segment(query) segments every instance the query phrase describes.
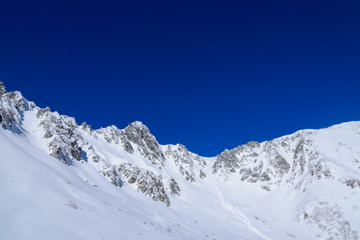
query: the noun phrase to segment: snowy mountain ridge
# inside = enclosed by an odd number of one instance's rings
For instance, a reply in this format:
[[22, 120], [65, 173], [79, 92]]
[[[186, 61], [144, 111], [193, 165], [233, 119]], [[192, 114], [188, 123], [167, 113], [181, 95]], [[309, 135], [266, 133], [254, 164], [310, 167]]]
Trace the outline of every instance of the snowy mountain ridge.
[[[113, 126], [94, 130], [86, 123], [78, 125], [74, 118], [53, 112], [48, 108], [40, 108], [24, 98], [20, 92], [6, 92], [4, 85], [0, 81], [0, 135], [2, 163], [8, 165], [9, 171], [0, 172], [6, 181], [1, 186], [10, 198], [34, 201], [40, 196], [46, 199], [47, 194], [34, 195], [28, 194], [28, 190], [10, 181], [15, 171], [27, 171], [12, 166], [15, 155], [21, 165], [27, 165], [27, 157], [37, 164], [41, 161], [45, 169], [57, 159], [62, 163], [60, 168], [74, 180], [59, 177], [66, 185], [86, 185], [86, 198], [82, 197], [83, 190], [76, 187], [67, 189], [62, 187], [58, 194], [63, 198], [69, 197], [59, 209], [55, 203], [49, 207], [51, 213], [65, 207], [64, 214], [54, 215], [55, 221], [71, 216], [85, 223], [78, 227], [82, 231], [93, 235], [81, 236], [71, 223], [63, 224], [69, 239], [115, 239], [121, 237], [128, 239], [145, 239], [150, 236], [167, 239], [359, 239], [360, 223], [360, 122], [349, 122], [318, 130], [304, 130], [266, 142], [251, 142], [223, 152], [216, 157], [206, 158], [190, 152], [182, 145], [160, 145], [145, 125], [140, 122], [131, 123], [124, 130]], [[64, 239], [54, 233], [64, 231], [41, 218], [33, 221], [48, 231], [28, 229], [18, 222], [27, 210], [23, 210], [19, 215], [8, 213], [10, 221], [0, 218], [0, 239], [19, 239], [22, 233], [28, 239]], [[6, 212], [15, 208], [10, 200], [1, 199], [1, 211]], [[95, 222], [110, 220], [120, 224], [103, 228], [94, 227]], [[126, 217], [133, 219], [125, 223], [123, 210], [119, 212], [117, 204], [126, 206]], [[34, 174], [29, 174], [27, 179], [31, 182], [39, 178], [37, 170], [33, 169]], [[27, 153], [28, 157], [18, 156], [11, 148]], [[75, 211], [88, 208], [90, 212], [83, 216]], [[22, 232], [10, 231], [15, 226], [24, 227]], [[96, 198], [99, 204], [95, 205], [88, 199]], [[47, 179], [45, 170], [40, 176]], [[105, 198], [99, 191], [107, 192]], [[39, 206], [29, 204], [40, 211]], [[111, 206], [102, 203], [111, 201]], [[49, 185], [41, 181], [44, 188]], [[59, 187], [64, 183], [55, 182]], [[34, 231], [33, 237], [28, 231]], [[101, 208], [106, 213], [99, 213]], [[125, 230], [120, 233], [116, 229]]]

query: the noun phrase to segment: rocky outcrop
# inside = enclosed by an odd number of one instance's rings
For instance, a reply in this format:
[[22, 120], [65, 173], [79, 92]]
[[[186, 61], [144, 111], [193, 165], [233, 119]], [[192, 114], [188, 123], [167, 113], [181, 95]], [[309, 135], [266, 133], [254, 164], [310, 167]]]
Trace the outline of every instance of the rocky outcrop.
[[344, 179], [344, 184], [345, 182], [346, 186], [353, 188], [351, 189], [359, 188], [360, 190], [360, 180], [358, 179], [346, 179], [345, 181]]
[[5, 87], [3, 83], [3, 82], [0, 81], [0, 97], [1, 99], [2, 95], [6, 93], [7, 92]]
[[137, 121], [128, 125], [123, 131], [123, 132], [126, 137], [127, 141], [124, 141], [123, 145], [125, 149], [127, 149], [126, 144], [127, 142], [135, 144], [137, 147], [137, 151], [154, 165], [161, 169], [164, 165], [165, 157], [161, 149], [159, 144], [155, 138], [150, 132], [148, 128], [142, 123]]
[[176, 145], [169, 145], [165, 146], [164, 151], [165, 155], [168, 159], [172, 158], [179, 172], [187, 181], [192, 182], [196, 182], [196, 176], [199, 176], [201, 178], [206, 178], [206, 174], [200, 170], [207, 165], [205, 159], [196, 154], [189, 152], [184, 145], [178, 144]]
[[44, 138], [49, 140], [48, 146], [49, 146], [50, 155], [69, 165], [70, 165], [74, 159], [78, 161], [82, 160], [87, 161], [86, 152], [82, 150], [88, 143], [84, 141], [82, 137], [77, 128], [78, 128], [77, 124], [74, 118], [69, 117], [60, 115], [56, 112], [52, 113], [48, 107], [44, 109], [39, 109], [36, 115], [41, 121], [40, 125], [45, 131]]
[[0, 124], [3, 129], [8, 129], [16, 133], [21, 133], [22, 131], [21, 125], [23, 121], [23, 117], [24, 111], [28, 111], [33, 109], [36, 107], [34, 103], [28, 101], [23, 97], [21, 93], [17, 91], [13, 92], [6, 92], [5, 88], [2, 84], [1, 96], [0, 101]]
[[135, 185], [137, 190], [156, 201], [162, 202], [168, 206], [170, 206], [169, 194], [175, 196], [180, 196], [180, 188], [177, 182], [173, 178], [161, 175], [158, 175], [151, 171], [146, 169], [144, 169], [129, 163], [124, 163], [117, 166], [112, 166], [107, 164], [101, 172], [106, 177], [115, 185], [121, 187], [125, 184]]
[[271, 190], [272, 186], [278, 186], [283, 182], [287, 182], [296, 185], [298, 189], [305, 188], [302, 181], [305, 175], [310, 176], [309, 183], [312, 179], [331, 178], [330, 170], [325, 166], [315, 150], [311, 141], [311, 131], [300, 131], [291, 135], [268, 141], [262, 143], [254, 142], [250, 142], [244, 145], [239, 146], [231, 150], [226, 150], [217, 157], [215, 162], [212, 167], [213, 173], [221, 176], [226, 180], [233, 174], [240, 174], [239, 180], [251, 183], [256, 183], [260, 182], [264, 190]]
[[168, 195], [166, 194], [164, 185], [162, 181], [162, 175], [157, 176], [152, 171], [142, 169], [136, 166], [129, 164], [121, 164], [118, 169], [119, 173], [126, 179], [129, 184], [136, 184], [138, 189], [143, 193], [151, 198], [156, 201], [164, 202], [168, 206], [170, 205], [170, 201]]
[[116, 126], [112, 126], [94, 131], [99, 135], [103, 137], [108, 143], [121, 144], [126, 152], [133, 154], [135, 151], [141, 155], [146, 159], [153, 165], [160, 169], [164, 166], [165, 157], [161, 149], [159, 144], [155, 138], [150, 132], [146, 126], [140, 122], [136, 122], [129, 124], [125, 129], [119, 130]]

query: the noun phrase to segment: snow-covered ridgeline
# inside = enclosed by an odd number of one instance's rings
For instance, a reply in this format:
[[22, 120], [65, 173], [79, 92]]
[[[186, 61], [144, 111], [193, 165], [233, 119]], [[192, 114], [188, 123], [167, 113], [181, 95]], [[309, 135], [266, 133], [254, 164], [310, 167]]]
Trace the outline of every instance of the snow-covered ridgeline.
[[[3, 129], [8, 134], [12, 132], [18, 137], [22, 136], [35, 149], [58, 159], [71, 169], [77, 169], [83, 179], [86, 171], [97, 172], [99, 176], [111, 182], [119, 192], [132, 190], [165, 204], [175, 211], [179, 205], [194, 204], [200, 200], [207, 201], [209, 196], [215, 200], [203, 205], [210, 211], [214, 204], [238, 224], [243, 225], [245, 229], [251, 229], [248, 238], [279, 239], [291, 239], [297, 236], [305, 236], [307, 240], [313, 237], [317, 239], [335, 235], [335, 239], [357, 239], [359, 224], [358, 209], [360, 182], [360, 122], [345, 123], [321, 130], [302, 130], [290, 135], [261, 143], [253, 142], [228, 150], [212, 158], [206, 158], [190, 152], [182, 145], [160, 145], [145, 125], [140, 122], [131, 123], [124, 129], [119, 129], [115, 126], [94, 130], [86, 123], [78, 125], [73, 118], [53, 112], [48, 108], [41, 108], [23, 98], [20, 92], [6, 92], [5, 88], [0, 82], [0, 123]], [[205, 224], [201, 229], [206, 229], [209, 224]], [[307, 235], [303, 229], [310, 229]], [[283, 208], [287, 208], [287, 213], [283, 213]], [[197, 213], [204, 216], [204, 211]], [[226, 221], [220, 218], [216, 221]]]

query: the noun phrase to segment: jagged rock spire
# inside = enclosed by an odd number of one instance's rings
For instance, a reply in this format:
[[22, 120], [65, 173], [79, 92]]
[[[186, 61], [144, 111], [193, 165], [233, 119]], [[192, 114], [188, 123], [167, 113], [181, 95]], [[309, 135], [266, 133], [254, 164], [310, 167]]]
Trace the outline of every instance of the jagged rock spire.
[[7, 92], [5, 87], [2, 81], [0, 81], [0, 97]]

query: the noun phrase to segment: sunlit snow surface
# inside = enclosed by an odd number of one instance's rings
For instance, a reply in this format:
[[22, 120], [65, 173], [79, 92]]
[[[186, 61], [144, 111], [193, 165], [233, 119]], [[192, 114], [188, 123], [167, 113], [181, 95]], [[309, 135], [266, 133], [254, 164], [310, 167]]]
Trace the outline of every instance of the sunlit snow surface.
[[210, 238], [227, 239], [233, 239], [243, 235], [245, 239], [258, 239], [252, 232], [248, 231], [246, 226], [236, 219], [233, 214], [223, 208], [213, 185], [199, 184], [189, 184], [178, 199], [173, 198], [171, 208], [144, 196], [135, 190], [127, 186], [120, 189], [114, 186], [88, 164], [77, 163], [73, 166], [68, 166], [49, 156], [30, 144], [25, 135], [17, 135], [7, 131], [0, 130], [0, 143], [1, 161], [3, 165], [0, 169], [1, 180], [0, 185], [1, 192], [0, 205], [0, 239], [206, 239]]
[[[186, 181], [180, 174], [173, 158], [168, 156], [162, 168], [155, 167], [137, 153], [130, 154], [118, 145], [108, 143], [101, 137], [95, 138], [83, 130], [82, 135], [110, 164], [128, 162], [145, 169], [174, 178], [181, 189], [180, 196], [169, 195], [171, 204], [168, 208], [163, 202], [155, 201], [141, 193], [135, 186], [125, 182], [122, 187], [115, 186], [99, 172], [102, 166], [91, 161], [74, 161], [69, 166], [49, 155], [48, 140], [44, 138], [44, 129], [39, 127], [40, 121], [36, 114], [39, 109], [35, 108], [24, 112], [17, 129], [0, 129], [0, 240], [103, 239], [213, 239], [223, 240], [242, 239], [331, 239], [359, 239], [360, 225], [360, 180], [360, 150], [360, 122], [350, 122], [319, 130], [304, 130], [310, 140], [312, 150], [308, 153], [319, 163], [314, 169], [321, 167], [321, 177], [313, 175], [307, 164], [303, 173], [298, 173], [290, 155], [285, 147], [277, 150], [286, 160], [291, 167], [290, 171], [268, 190], [264, 190], [262, 182], [241, 181], [239, 172], [214, 174], [212, 168], [216, 158], [204, 158], [207, 164], [204, 168], [194, 163], [194, 171], [200, 169], [207, 175], [204, 179], [197, 177], [195, 182]], [[257, 157], [266, 165], [268, 161], [264, 152]], [[286, 136], [273, 141], [281, 143]], [[160, 146], [164, 152], [170, 146]]]

